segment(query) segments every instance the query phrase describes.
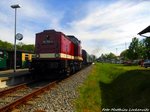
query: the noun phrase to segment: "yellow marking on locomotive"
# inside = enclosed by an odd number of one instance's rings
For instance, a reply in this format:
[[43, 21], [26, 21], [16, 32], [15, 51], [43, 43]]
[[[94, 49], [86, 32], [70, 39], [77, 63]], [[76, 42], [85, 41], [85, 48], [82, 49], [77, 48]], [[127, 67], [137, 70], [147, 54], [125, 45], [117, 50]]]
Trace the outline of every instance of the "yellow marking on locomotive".
[[54, 53], [41, 53], [43, 54], [39, 54], [40, 58], [61, 58], [74, 59], [74, 56], [62, 53], [56, 53], [58, 54]]
[[77, 60], [83, 60], [83, 58], [79, 56], [75, 56], [74, 59]]

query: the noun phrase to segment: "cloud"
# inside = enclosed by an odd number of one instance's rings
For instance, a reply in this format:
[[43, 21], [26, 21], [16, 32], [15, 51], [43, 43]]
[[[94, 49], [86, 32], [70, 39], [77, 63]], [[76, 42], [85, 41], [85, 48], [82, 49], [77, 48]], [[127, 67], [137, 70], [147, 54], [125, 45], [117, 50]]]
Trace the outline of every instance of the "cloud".
[[35, 33], [40, 32], [43, 30], [51, 28], [60, 28], [60, 21], [63, 16], [63, 11], [58, 12], [58, 11], [53, 10], [50, 5], [48, 7], [42, 0], [36, 1], [38, 0], [17, 0], [13, 1], [11, 0], [5, 1], [7, 0], [2, 0], [0, 3], [0, 8], [1, 6], [0, 13], [0, 22], [1, 24], [0, 29], [2, 29], [3, 33], [0, 34], [0, 39], [6, 41], [13, 43], [14, 33], [14, 11], [10, 6], [13, 4], [18, 4], [22, 7], [18, 9], [17, 10], [17, 32], [19, 32], [23, 34], [24, 38], [22, 41], [24, 42], [22, 43], [28, 43], [32, 44], [36, 43], [32, 40], [34, 39], [35, 41]]
[[141, 0], [133, 1], [128, 0], [114, 1], [87, 0], [86, 2], [81, 2], [74, 5], [73, 6], [73, 2], [70, 6], [68, 1], [65, 6], [64, 0], [59, 3], [63, 3], [63, 7], [59, 7], [60, 5], [56, 7], [57, 2], [52, 1], [42, 0], [14, 0], [16, 1], [8, 0], [1, 0], [0, 5], [0, 28], [3, 33], [0, 33], [0, 39], [11, 42], [13, 43], [14, 33], [14, 10], [10, 9], [10, 5], [18, 3], [21, 7], [17, 12], [17, 31], [24, 35], [23, 43], [34, 43], [35, 33], [40, 32], [46, 29], [56, 29], [57, 31], [61, 31], [65, 33], [65, 34], [69, 34], [74, 35], [82, 41], [83, 48], [87, 50], [90, 54], [93, 53], [99, 55], [102, 53], [107, 53], [111, 52], [116, 53], [116, 48], [118, 48], [118, 54], [124, 49], [125, 43], [130, 43], [134, 36], [140, 37], [136, 34], [149, 25], [150, 15], [149, 17], [150, 11], [149, 6], [150, 2], [145, 0], [145, 1]]
[[[124, 44], [126, 41], [127, 43], [131, 42], [132, 38], [133, 37], [143, 28], [147, 27], [149, 24], [149, 22], [150, 16], [146, 15], [150, 13], [150, 9], [149, 8], [150, 2], [146, 1], [142, 2], [122, 1], [118, 1], [120, 2], [115, 2], [110, 4], [106, 6], [102, 6], [98, 3], [94, 3], [94, 6], [92, 3], [89, 5], [88, 3], [89, 10], [86, 11], [89, 11], [85, 17], [86, 18], [82, 18], [82, 20], [76, 20], [70, 23], [70, 26], [72, 26], [72, 32], [75, 32], [83, 41], [92, 39], [103, 40], [103, 39], [107, 40], [109, 44], [102, 45], [104, 44], [101, 42], [99, 42], [99, 46], [103, 47], [108, 49], [110, 43], [114, 48], [113, 48], [109, 50], [108, 51], [112, 50], [114, 52], [116, 51], [112, 49], [116, 49], [118, 44]], [[95, 6], [93, 7], [95, 8], [91, 8], [92, 5], [92, 7]], [[95, 43], [95, 41], [92, 42]]]

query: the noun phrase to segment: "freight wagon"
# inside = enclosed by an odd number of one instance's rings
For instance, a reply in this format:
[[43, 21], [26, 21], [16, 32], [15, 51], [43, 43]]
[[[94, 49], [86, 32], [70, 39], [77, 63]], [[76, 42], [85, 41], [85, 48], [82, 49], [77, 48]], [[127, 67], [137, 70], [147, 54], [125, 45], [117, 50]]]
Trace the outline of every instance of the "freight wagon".
[[88, 65], [92, 63], [94, 61], [92, 56], [91, 56], [83, 49], [82, 48], [82, 53], [83, 61], [83, 65]]

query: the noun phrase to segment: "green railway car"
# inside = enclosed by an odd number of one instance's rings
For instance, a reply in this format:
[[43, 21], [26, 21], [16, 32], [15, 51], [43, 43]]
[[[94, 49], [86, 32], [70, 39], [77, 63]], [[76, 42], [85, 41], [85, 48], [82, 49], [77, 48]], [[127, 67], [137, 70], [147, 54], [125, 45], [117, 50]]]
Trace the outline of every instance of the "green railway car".
[[22, 68], [26, 68], [29, 67], [29, 62], [33, 61], [32, 60], [32, 55], [34, 54], [30, 53], [22, 53]]
[[[32, 54], [34, 54], [29, 52], [23, 51], [17, 51], [16, 54], [16, 68], [28, 68], [29, 64], [30, 61], [31, 63], [32, 58]], [[8, 58], [9, 56], [8, 60], [8, 64], [9, 68], [13, 68], [14, 64], [14, 51], [8, 51]]]
[[0, 50], [0, 69], [4, 69], [7, 68], [7, 64], [8, 54], [5, 50]]
[[[15, 51], [11, 50], [0, 49], [0, 69], [13, 69], [14, 67], [14, 52]], [[28, 68], [29, 66], [29, 62], [30, 62], [32, 61], [32, 57], [33, 53], [24, 51], [16, 51], [16, 68]]]

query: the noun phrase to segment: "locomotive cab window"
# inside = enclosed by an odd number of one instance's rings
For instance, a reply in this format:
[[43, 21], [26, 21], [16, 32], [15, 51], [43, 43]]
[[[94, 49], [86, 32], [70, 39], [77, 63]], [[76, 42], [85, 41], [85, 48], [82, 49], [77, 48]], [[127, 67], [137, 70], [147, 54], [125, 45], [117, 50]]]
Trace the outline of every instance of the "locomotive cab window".
[[53, 42], [51, 39], [50, 41], [50, 37], [48, 35], [44, 38], [43, 43], [44, 44], [52, 44]]

